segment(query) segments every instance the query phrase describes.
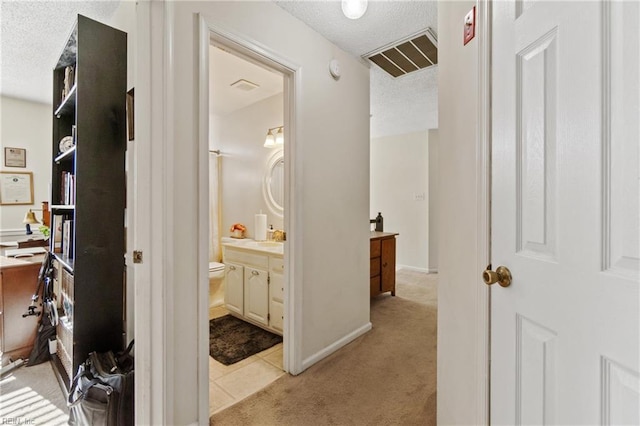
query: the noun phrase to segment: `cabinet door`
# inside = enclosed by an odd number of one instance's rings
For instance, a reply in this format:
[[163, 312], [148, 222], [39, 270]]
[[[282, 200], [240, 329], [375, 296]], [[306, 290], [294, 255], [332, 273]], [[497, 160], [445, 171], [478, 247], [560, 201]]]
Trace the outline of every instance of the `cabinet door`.
[[241, 315], [244, 315], [244, 268], [242, 265], [227, 263], [225, 267], [225, 300], [226, 308]]
[[249, 319], [261, 324], [268, 325], [269, 301], [268, 278], [268, 272], [265, 270], [257, 269], [249, 267], [245, 267], [244, 282], [244, 290], [245, 294], [244, 303], [244, 316]]
[[396, 243], [395, 238], [389, 238], [381, 241], [381, 292], [395, 291], [395, 283]]
[[2, 329], [0, 336], [2, 343], [2, 356], [4, 362], [10, 358], [15, 359], [29, 356], [37, 331], [39, 318], [36, 316], [22, 317], [36, 288], [40, 263], [31, 263], [20, 266], [4, 268], [0, 271], [0, 279], [2, 294], [2, 309], [0, 313]]
[[282, 259], [272, 260], [269, 262], [272, 264], [270, 272], [269, 297], [269, 305], [270, 320], [269, 325], [274, 329], [281, 332], [283, 331], [283, 305], [284, 283], [283, 264]]

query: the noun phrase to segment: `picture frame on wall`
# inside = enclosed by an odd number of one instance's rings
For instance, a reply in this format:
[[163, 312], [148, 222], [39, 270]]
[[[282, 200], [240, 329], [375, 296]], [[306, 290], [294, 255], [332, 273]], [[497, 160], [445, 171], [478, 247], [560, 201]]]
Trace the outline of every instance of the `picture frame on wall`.
[[14, 172], [2, 171], [0, 174], [0, 205], [33, 205], [34, 201], [33, 172]]
[[15, 167], [26, 168], [26, 149], [20, 148], [8, 147], [4, 147], [4, 167]]

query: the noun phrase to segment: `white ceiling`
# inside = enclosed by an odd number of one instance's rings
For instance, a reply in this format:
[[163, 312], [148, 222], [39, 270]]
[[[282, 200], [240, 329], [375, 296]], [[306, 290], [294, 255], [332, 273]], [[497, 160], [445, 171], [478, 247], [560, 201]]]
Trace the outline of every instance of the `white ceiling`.
[[[52, 90], [51, 71], [78, 13], [100, 21], [108, 21], [117, 9], [119, 1], [2, 1], [0, 5], [0, 94], [50, 104]], [[340, 1], [298, 1], [274, 1], [277, 5], [303, 21], [310, 27], [347, 52], [357, 57], [430, 27], [437, 31], [437, 2], [423, 0], [403, 1], [399, 0], [371, 1], [364, 16], [357, 20], [348, 20], [341, 12]], [[376, 137], [424, 130], [437, 127], [437, 66], [394, 79], [371, 63], [371, 136]], [[260, 90], [242, 93], [243, 99], [232, 100], [217, 96], [222, 102], [212, 106], [217, 111], [223, 112], [236, 105], [246, 105], [252, 93], [262, 99], [276, 93], [270, 83], [263, 83]], [[240, 78], [250, 79], [245, 74], [227, 78], [234, 81]]]
[[[210, 74], [211, 78], [210, 93], [210, 110], [214, 115], [222, 116], [279, 93], [283, 93], [283, 78], [282, 74], [267, 69], [240, 58], [217, 47], [210, 45]], [[258, 85], [258, 87], [250, 91], [244, 91], [230, 86], [239, 79], [243, 79]]]
[[75, 22], [78, 13], [99, 21], [108, 21], [113, 15], [119, 5], [119, 1], [10, 1], [2, 0], [0, 4], [0, 22], [1, 26], [0, 49], [0, 94], [8, 96], [50, 104], [52, 97], [52, 71]]
[[[363, 17], [357, 20], [350, 20], [342, 14], [340, 1], [327, 0], [323, 1], [275, 1], [276, 4], [304, 22], [310, 27], [341, 48], [354, 56], [359, 57], [430, 27], [437, 33], [437, 2], [432, 0], [401, 0], [369, 1], [367, 10]], [[371, 63], [371, 137], [378, 137], [437, 128], [437, 66], [414, 72], [395, 79]]]

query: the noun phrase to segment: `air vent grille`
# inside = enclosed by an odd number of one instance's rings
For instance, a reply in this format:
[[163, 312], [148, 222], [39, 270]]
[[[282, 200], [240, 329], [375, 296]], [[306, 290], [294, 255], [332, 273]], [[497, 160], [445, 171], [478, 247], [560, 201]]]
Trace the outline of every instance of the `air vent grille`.
[[394, 77], [399, 77], [408, 73], [429, 67], [437, 64], [437, 40], [432, 30], [428, 29], [419, 33], [365, 55], [364, 56]]

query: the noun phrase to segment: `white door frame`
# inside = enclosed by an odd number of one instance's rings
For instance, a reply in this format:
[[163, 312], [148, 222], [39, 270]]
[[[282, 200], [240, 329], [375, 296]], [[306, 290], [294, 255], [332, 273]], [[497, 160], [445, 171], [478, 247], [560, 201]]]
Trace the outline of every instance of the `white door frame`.
[[491, 289], [482, 282], [481, 273], [491, 261], [491, 134], [491, 28], [492, 15], [491, 0], [482, 0], [477, 3], [476, 19], [478, 31], [477, 37], [478, 49], [477, 53], [478, 61], [478, 103], [477, 107], [478, 117], [476, 162], [477, 166], [476, 188], [477, 200], [477, 252], [476, 269], [477, 273], [476, 316], [476, 399], [477, 403], [476, 412], [476, 424], [490, 424], [490, 320], [491, 316], [490, 303]]
[[[208, 180], [209, 170], [208, 158], [209, 142], [209, 49], [211, 42], [228, 47], [238, 54], [282, 73], [284, 77], [284, 130], [285, 134], [284, 227], [289, 233], [284, 254], [284, 312], [283, 335], [283, 370], [295, 375], [302, 371], [302, 355], [300, 350], [302, 317], [301, 271], [294, 268], [296, 257], [296, 253], [300, 251], [296, 230], [301, 209], [297, 208], [295, 176], [300, 172], [295, 168], [297, 108], [299, 104], [300, 67], [254, 40], [233, 32], [211, 19], [200, 14], [198, 18], [199, 22], [198, 49], [198, 122], [198, 131], [199, 161], [198, 165], [199, 186], [198, 225], [200, 230], [209, 229], [209, 184]], [[209, 379], [201, 374], [208, 371], [209, 343], [208, 308], [208, 273], [209, 251], [208, 232], [200, 232], [198, 241], [199, 263], [198, 315], [199, 321], [198, 339], [199, 367], [199, 403], [201, 419], [208, 419], [209, 389]]]

